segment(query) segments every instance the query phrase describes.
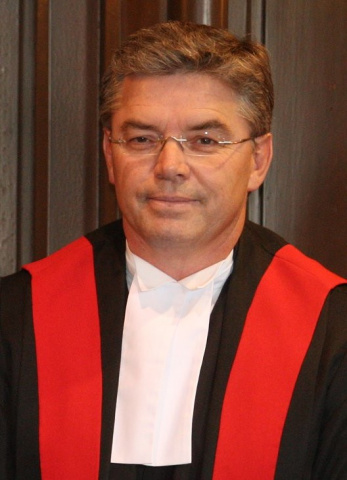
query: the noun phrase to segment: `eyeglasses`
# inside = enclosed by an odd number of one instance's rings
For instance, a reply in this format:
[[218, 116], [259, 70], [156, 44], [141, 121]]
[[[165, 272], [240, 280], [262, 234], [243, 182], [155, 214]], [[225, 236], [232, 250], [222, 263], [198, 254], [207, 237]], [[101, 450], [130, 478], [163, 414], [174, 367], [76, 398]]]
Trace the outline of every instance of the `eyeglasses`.
[[223, 153], [228, 151], [228, 147], [249, 141], [253, 141], [258, 137], [250, 137], [234, 141], [226, 140], [217, 135], [212, 135], [205, 131], [204, 134], [195, 135], [187, 137], [181, 137], [169, 136], [164, 138], [148, 135], [139, 136], [114, 140], [111, 135], [107, 138], [111, 143], [119, 145], [125, 153], [132, 156], [155, 155], [159, 155], [162, 150], [168, 141], [172, 139], [178, 143], [185, 154], [192, 156], [211, 156]]

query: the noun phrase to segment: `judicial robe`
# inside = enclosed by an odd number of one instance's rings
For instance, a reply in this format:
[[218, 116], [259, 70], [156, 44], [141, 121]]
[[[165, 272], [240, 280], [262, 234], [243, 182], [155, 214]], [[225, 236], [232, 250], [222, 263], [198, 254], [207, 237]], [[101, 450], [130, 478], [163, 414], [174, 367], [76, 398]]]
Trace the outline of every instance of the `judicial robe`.
[[[187, 480], [241, 480], [260, 479], [291, 480], [298, 479], [343, 480], [347, 479], [347, 375], [346, 338], [347, 288], [343, 281], [301, 255], [275, 234], [248, 222], [236, 247], [234, 270], [224, 287], [211, 315], [209, 333], [193, 410], [192, 464], [172, 467], [155, 467], [111, 465], [110, 459], [121, 350], [122, 332], [127, 295], [125, 275], [125, 240], [120, 221], [91, 233], [78, 243], [1, 281], [0, 406], [0, 478], [4, 480], [73, 479], [131, 480], [146, 479]], [[69, 268], [74, 262], [74, 245], [81, 251], [89, 251], [92, 268], [91, 289], [95, 288], [95, 301], [90, 308], [86, 296], [91, 294], [78, 287], [86, 281], [78, 271]], [[286, 357], [303, 339], [295, 326], [306, 325], [306, 314], [312, 317], [295, 376], [291, 380], [293, 389], [282, 395], [286, 385]], [[64, 379], [69, 379], [69, 363], [83, 375], [84, 361], [88, 386], [65, 388]], [[261, 327], [250, 332], [253, 343], [244, 342], [249, 326], [266, 321], [273, 313], [275, 321], [269, 345]], [[34, 313], [41, 306], [58, 323], [45, 335], [45, 321], [34, 324]], [[311, 298], [323, 282], [326, 291], [320, 305], [311, 308]], [[35, 279], [39, 271], [48, 270], [48, 280], [35, 295]], [[73, 339], [60, 328], [58, 319], [66, 315], [72, 325]], [[54, 311], [65, 290], [81, 310], [66, 303], [60, 306], [61, 312]], [[263, 285], [278, 258], [280, 262], [276, 275]], [[284, 328], [297, 311], [301, 314], [291, 330]], [[96, 317], [98, 327], [88, 333], [89, 318]], [[75, 410], [63, 401], [67, 390], [73, 399]], [[283, 422], [272, 422], [280, 410]], [[45, 454], [45, 438], [53, 454]], [[245, 457], [235, 472], [233, 463]], [[289, 274], [293, 269], [301, 271], [299, 277]], [[91, 362], [83, 359], [85, 352], [90, 352]], [[53, 377], [47, 369], [46, 364], [54, 366]], [[273, 468], [262, 460], [269, 455]], [[44, 298], [45, 285], [49, 287], [49, 298]], [[84, 413], [89, 422], [81, 423]], [[263, 298], [267, 308], [262, 311]], [[270, 364], [263, 363], [264, 355]], [[272, 320], [266, 328], [272, 329]], [[281, 384], [281, 371], [285, 381]]]

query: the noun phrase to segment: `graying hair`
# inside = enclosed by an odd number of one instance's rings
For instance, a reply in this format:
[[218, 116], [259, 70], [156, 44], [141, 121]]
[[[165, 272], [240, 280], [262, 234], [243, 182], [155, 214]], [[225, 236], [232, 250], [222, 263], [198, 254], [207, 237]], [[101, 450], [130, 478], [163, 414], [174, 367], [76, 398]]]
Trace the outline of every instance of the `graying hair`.
[[206, 74], [228, 83], [239, 100], [239, 114], [248, 121], [251, 131], [251, 135], [260, 136], [270, 131], [273, 106], [273, 88], [268, 53], [264, 46], [247, 38], [241, 40], [226, 30], [187, 22], [173, 21], [159, 24], [137, 31], [115, 52], [112, 61], [103, 78], [102, 84], [100, 118], [103, 125], [109, 129], [112, 115], [116, 110], [121, 95], [123, 78], [132, 75], [147, 75], [151, 76], [170, 75], [177, 73], [197, 73]]

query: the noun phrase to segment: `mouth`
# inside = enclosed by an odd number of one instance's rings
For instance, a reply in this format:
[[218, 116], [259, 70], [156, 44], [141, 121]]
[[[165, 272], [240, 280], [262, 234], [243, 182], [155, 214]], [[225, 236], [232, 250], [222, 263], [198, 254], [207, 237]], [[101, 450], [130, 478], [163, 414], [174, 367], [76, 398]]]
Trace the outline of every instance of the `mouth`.
[[179, 196], [173, 195], [175, 196], [167, 195], [160, 195], [156, 196], [148, 196], [147, 199], [149, 201], [164, 203], [171, 204], [185, 204], [197, 202], [197, 200], [189, 197]]
[[172, 215], [188, 213], [193, 208], [201, 202], [197, 199], [189, 196], [179, 195], [158, 194], [160, 195], [148, 195], [146, 198], [146, 202], [149, 207], [158, 214], [166, 216], [172, 214]]

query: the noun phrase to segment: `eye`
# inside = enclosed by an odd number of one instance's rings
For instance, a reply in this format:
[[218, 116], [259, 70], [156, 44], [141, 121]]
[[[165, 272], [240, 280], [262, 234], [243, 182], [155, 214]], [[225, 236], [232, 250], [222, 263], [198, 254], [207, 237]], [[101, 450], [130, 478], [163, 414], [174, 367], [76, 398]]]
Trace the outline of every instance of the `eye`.
[[198, 137], [195, 139], [195, 143], [199, 144], [203, 146], [209, 146], [214, 145], [217, 143], [218, 143], [215, 139], [208, 137], [204, 136], [202, 137]]
[[132, 137], [126, 138], [125, 139], [128, 148], [135, 150], [145, 150], [154, 148], [157, 143], [158, 143], [158, 139], [150, 136], [140, 135]]
[[217, 138], [210, 134], [206, 132], [202, 133], [204, 134], [200, 134], [194, 135], [188, 139], [187, 146], [189, 150], [193, 153], [212, 154], [219, 150], [219, 146]]
[[142, 144], [149, 143], [152, 141], [149, 137], [143, 136], [139, 136], [131, 138], [130, 138], [126, 140], [128, 142], [126, 143]]

